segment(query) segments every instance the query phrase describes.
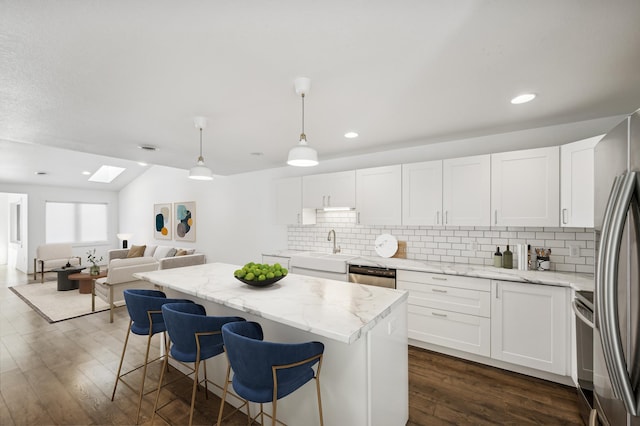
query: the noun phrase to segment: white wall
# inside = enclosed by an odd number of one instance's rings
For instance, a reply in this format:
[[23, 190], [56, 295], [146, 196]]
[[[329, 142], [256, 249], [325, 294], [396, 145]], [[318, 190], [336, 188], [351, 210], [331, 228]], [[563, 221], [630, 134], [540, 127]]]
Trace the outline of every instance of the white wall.
[[106, 256], [107, 249], [118, 247], [118, 241], [115, 234], [118, 226], [118, 193], [111, 191], [89, 190], [62, 187], [10, 184], [0, 183], [0, 192], [20, 193], [27, 194], [28, 201], [24, 200], [22, 207], [26, 214], [28, 227], [23, 234], [26, 238], [26, 244], [23, 238], [23, 247], [16, 260], [16, 269], [25, 272], [33, 272], [33, 260], [38, 246], [45, 243], [45, 201], [102, 203], [107, 203], [109, 216], [108, 231], [109, 241], [105, 244], [100, 246], [81, 244], [74, 245], [73, 249], [74, 255], [80, 256], [86, 265], [86, 253], [88, 249], [96, 248], [96, 254]]
[[4, 193], [0, 193], [0, 265], [6, 265], [7, 263], [8, 250], [9, 240], [9, 213], [8, 194]]
[[[563, 144], [599, 134], [605, 133], [619, 121], [619, 116], [519, 132], [486, 136], [398, 149], [384, 152], [329, 160], [323, 159], [318, 167], [308, 168], [287, 167], [224, 177], [218, 176], [211, 182], [192, 181], [187, 178], [188, 171], [168, 167], [154, 166], [122, 190], [119, 197], [120, 213], [120, 232], [130, 232], [134, 234], [132, 242], [136, 244], [158, 244], [194, 247], [206, 254], [208, 262], [218, 261], [239, 264], [259, 260], [262, 252], [288, 248], [287, 226], [275, 225], [275, 213], [273, 180], [283, 177], [335, 171], [464, 156]], [[173, 241], [153, 240], [153, 204], [171, 202], [196, 201], [197, 234], [195, 243], [177, 243]]]
[[[151, 244], [193, 247], [206, 254], [208, 262], [223, 262], [239, 264], [260, 260], [263, 251], [287, 247], [286, 226], [274, 225], [275, 204], [272, 195], [272, 180], [283, 175], [281, 170], [242, 174], [228, 177], [216, 176], [212, 182], [188, 180], [188, 171], [160, 166], [154, 166], [122, 190], [119, 195], [120, 217], [120, 231], [133, 233], [132, 244]], [[196, 201], [196, 241], [192, 243], [153, 239], [154, 222], [153, 205], [159, 203], [171, 203]], [[171, 234], [175, 239], [175, 228]], [[171, 215], [175, 220], [175, 211]]]

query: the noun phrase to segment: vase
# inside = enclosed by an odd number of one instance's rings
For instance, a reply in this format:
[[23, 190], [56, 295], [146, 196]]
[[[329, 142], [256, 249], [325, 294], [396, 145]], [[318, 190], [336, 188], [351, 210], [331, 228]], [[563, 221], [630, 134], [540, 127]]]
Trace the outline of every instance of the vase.
[[99, 275], [100, 273], [100, 266], [95, 264], [90, 267], [90, 275]]

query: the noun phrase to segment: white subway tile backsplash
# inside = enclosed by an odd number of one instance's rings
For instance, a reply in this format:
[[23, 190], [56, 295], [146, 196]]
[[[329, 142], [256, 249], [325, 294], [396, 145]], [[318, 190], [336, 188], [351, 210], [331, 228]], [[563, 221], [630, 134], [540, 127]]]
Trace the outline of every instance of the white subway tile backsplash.
[[[378, 235], [388, 233], [407, 243], [407, 258], [424, 261], [449, 262], [492, 265], [496, 245], [503, 252], [508, 244], [515, 253], [515, 244], [526, 244], [536, 248], [552, 248], [551, 269], [559, 271], [594, 273], [594, 231], [588, 228], [528, 227], [446, 227], [414, 226], [369, 226], [356, 224], [356, 212], [329, 212], [317, 211], [317, 225], [306, 226], [292, 225], [288, 227], [288, 249], [330, 252], [333, 243], [327, 241], [327, 234], [332, 229], [336, 230], [337, 244], [340, 245], [343, 253], [370, 256], [375, 256], [374, 241]], [[579, 256], [570, 258], [570, 247], [579, 247]]]

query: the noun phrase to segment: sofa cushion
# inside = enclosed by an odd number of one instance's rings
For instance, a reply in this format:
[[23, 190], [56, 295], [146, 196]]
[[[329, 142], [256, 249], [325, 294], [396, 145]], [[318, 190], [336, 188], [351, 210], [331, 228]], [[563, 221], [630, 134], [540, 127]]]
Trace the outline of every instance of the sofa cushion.
[[37, 249], [36, 258], [41, 260], [64, 259], [68, 259], [73, 256], [71, 244], [61, 243], [55, 244], [46, 244], [38, 246]]
[[132, 245], [127, 255], [127, 258], [143, 257], [146, 247], [145, 245], [140, 246]]
[[187, 254], [187, 251], [184, 249], [177, 249], [177, 253], [176, 251], [175, 257], [182, 256], [183, 256]]
[[145, 257], [152, 257], [154, 254], [157, 247], [157, 245], [147, 245], [143, 255]]
[[168, 246], [158, 245], [154, 253], [153, 257], [157, 260], [167, 257], [167, 253], [170, 253], [168, 252], [174, 248], [169, 246]]
[[114, 268], [125, 267], [142, 264], [153, 263], [157, 264], [157, 261], [152, 257], [137, 257], [135, 258], [113, 259], [109, 265], [109, 270]]

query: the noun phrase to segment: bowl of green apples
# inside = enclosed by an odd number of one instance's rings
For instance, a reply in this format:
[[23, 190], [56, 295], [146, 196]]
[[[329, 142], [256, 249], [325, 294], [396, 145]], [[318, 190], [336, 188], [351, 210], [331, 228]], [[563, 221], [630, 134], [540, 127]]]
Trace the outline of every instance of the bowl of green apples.
[[272, 265], [249, 262], [240, 269], [234, 271], [234, 277], [240, 281], [248, 285], [258, 287], [265, 287], [275, 283], [283, 278], [288, 274], [288, 270], [277, 263]]

